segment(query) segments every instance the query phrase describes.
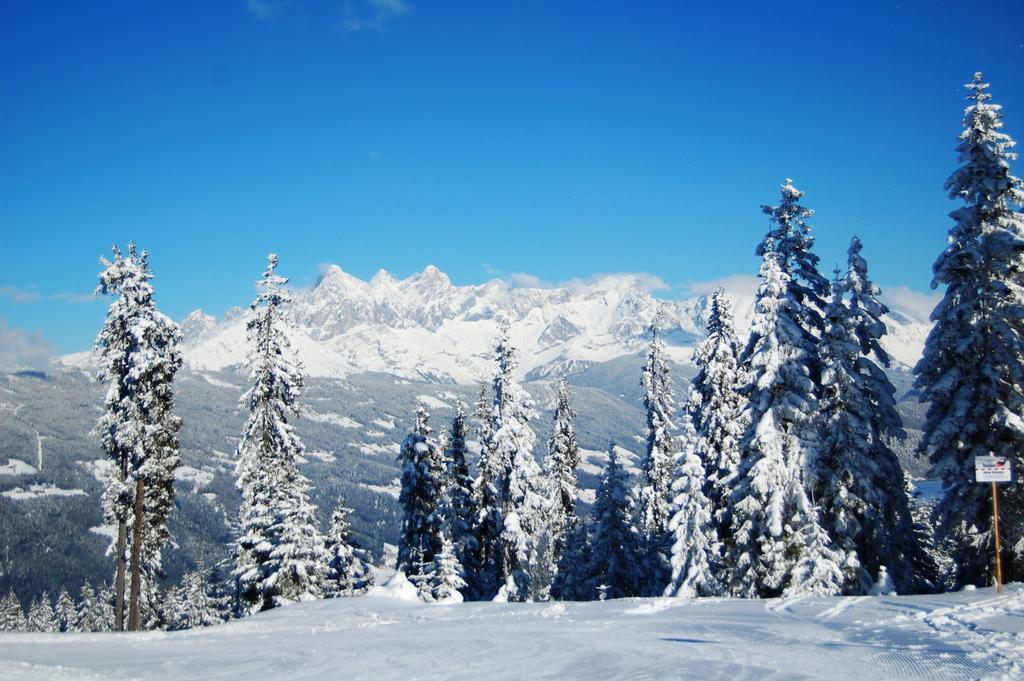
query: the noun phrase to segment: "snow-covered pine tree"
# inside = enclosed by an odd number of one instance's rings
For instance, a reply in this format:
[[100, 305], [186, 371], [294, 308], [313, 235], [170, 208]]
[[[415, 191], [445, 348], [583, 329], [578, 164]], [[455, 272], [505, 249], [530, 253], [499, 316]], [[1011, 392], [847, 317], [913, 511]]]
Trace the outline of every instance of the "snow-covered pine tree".
[[73, 632], [78, 630], [78, 615], [76, 605], [74, 601], [68, 593], [66, 589], [62, 587], [54, 606], [54, 610], [59, 632]]
[[27, 627], [24, 611], [18, 598], [13, 592], [9, 591], [6, 595], [0, 602], [0, 631], [25, 631]]
[[532, 399], [512, 376], [518, 364], [517, 352], [509, 341], [509, 326], [503, 323], [496, 346], [498, 369], [492, 384], [493, 396], [491, 436], [485, 446], [499, 499], [502, 524], [500, 554], [497, 558], [496, 584], [500, 585], [496, 599], [518, 602], [532, 600], [550, 585], [532, 583], [531, 570], [537, 558], [538, 541], [544, 529], [547, 504], [540, 468], [533, 454], [536, 437], [528, 423], [534, 415]]
[[183, 575], [181, 584], [175, 591], [174, 597], [175, 609], [169, 618], [169, 629], [181, 630], [209, 626], [221, 622], [215, 603], [211, 602], [207, 580], [208, 574], [204, 566], [200, 563], [194, 570], [190, 570]]
[[[452, 418], [447, 447], [445, 451], [444, 458], [447, 469], [447, 490], [445, 495], [448, 508], [448, 533], [451, 539], [455, 558], [462, 567], [464, 576], [473, 575], [479, 571], [479, 545], [475, 530], [478, 510], [476, 498], [474, 494], [474, 480], [470, 473], [467, 460], [468, 450], [466, 441], [467, 429], [465, 406], [460, 401]], [[467, 578], [463, 596], [474, 598], [476, 594], [472, 592]]]
[[105, 585], [96, 591], [97, 595], [94, 604], [96, 611], [96, 618], [103, 628], [102, 631], [109, 631], [113, 630], [115, 621], [115, 596], [113, 587], [110, 585]]
[[590, 530], [590, 519], [576, 515], [571, 518], [565, 529], [565, 543], [561, 559], [558, 564], [550, 591], [551, 597], [557, 600], [592, 600], [596, 592], [596, 587], [591, 578], [590, 570], [592, 557]]
[[642, 560], [644, 539], [634, 525], [636, 510], [629, 483], [628, 474], [618, 460], [616, 449], [613, 443], [609, 445], [607, 461], [598, 487], [592, 512], [592, 522], [593, 532], [587, 582], [595, 588], [589, 598], [615, 598], [637, 596], [648, 589], [647, 579], [648, 575]]
[[[804, 487], [804, 471], [809, 437], [807, 422], [815, 401], [815, 387], [808, 368], [816, 362], [816, 349], [808, 332], [800, 325], [803, 306], [791, 291], [790, 276], [783, 268], [783, 258], [772, 249], [774, 228], [766, 238], [766, 247], [758, 249], [763, 258], [751, 336], [741, 358], [749, 379], [744, 390], [747, 404], [744, 422], [749, 424], [741, 445], [741, 463], [734, 488], [728, 499], [732, 524], [726, 548], [730, 593], [745, 597], [779, 596], [789, 585], [802, 554], [800, 537], [817, 537], [807, 527], [810, 505]], [[783, 188], [784, 202], [773, 222], [803, 214], [794, 203], [800, 194], [788, 183]]]
[[435, 441], [430, 437], [432, 430], [429, 425], [429, 415], [424, 404], [418, 403], [416, 409], [416, 424], [414, 430], [403, 441], [398, 459], [402, 468], [399, 502], [403, 510], [402, 527], [398, 546], [397, 569], [422, 591], [434, 564], [434, 556], [441, 550], [445, 531], [445, 520], [436, 512], [442, 501], [445, 479], [444, 463]]
[[223, 622], [231, 619], [235, 611], [235, 596], [233, 584], [230, 580], [230, 575], [226, 580], [219, 563], [211, 568], [207, 581], [207, 591], [210, 604], [210, 617], [218, 622]]
[[661, 338], [662, 313], [660, 309], [650, 327], [651, 343], [643, 370], [641, 383], [645, 390], [644, 405], [646, 414], [647, 434], [646, 450], [640, 465], [642, 477], [639, 495], [639, 514], [641, 535], [643, 540], [642, 561], [646, 574], [644, 595], [658, 595], [663, 591], [671, 573], [668, 555], [671, 551], [670, 526], [673, 499], [672, 484], [675, 477], [675, 451], [673, 414], [675, 410], [672, 382], [664, 344]]
[[769, 217], [771, 224], [770, 230], [756, 249], [756, 255], [763, 257], [770, 251], [778, 261], [780, 269], [787, 275], [786, 295], [792, 299], [795, 321], [803, 333], [805, 349], [813, 350], [814, 338], [824, 329], [822, 313], [826, 300], [830, 293], [830, 282], [818, 270], [819, 257], [811, 251], [815, 240], [811, 235], [811, 227], [806, 221], [814, 212], [799, 203], [804, 194], [794, 186], [791, 179], [787, 178], [781, 188], [781, 200], [778, 206], [762, 206], [762, 212]]
[[802, 523], [797, 534], [789, 534], [790, 546], [787, 553], [798, 557], [787, 580], [782, 595], [786, 597], [807, 596], [833, 596], [842, 593], [847, 578], [843, 568], [849, 563], [847, 554], [835, 546], [826, 532], [819, 523], [817, 510], [813, 506], [802, 489], [794, 494], [798, 501], [798, 508], [790, 524]]
[[871, 572], [878, 573], [885, 567], [896, 588], [905, 592], [933, 592], [938, 588], [937, 567], [928, 554], [927, 547], [918, 540], [919, 535], [915, 532], [911, 498], [906, 487], [892, 484], [893, 480], [904, 479], [906, 475], [898, 457], [887, 442], [906, 438], [902, 420], [897, 410], [896, 389], [884, 370], [891, 366], [890, 357], [880, 344], [887, 331], [883, 317], [890, 311], [879, 299], [881, 290], [868, 276], [867, 262], [861, 254], [862, 245], [858, 237], [853, 237], [848, 254], [848, 265], [845, 286], [850, 296], [850, 313], [854, 321], [853, 329], [862, 351], [856, 365], [864, 381], [865, 393], [873, 406], [868, 423], [871, 437], [871, 458], [876, 467], [876, 481], [872, 488], [878, 498], [870, 504], [863, 525], [871, 530], [877, 539], [865, 539], [858, 551], [862, 565]]
[[[957, 149], [961, 165], [944, 184], [951, 198], [965, 204], [953, 211], [947, 246], [934, 263], [932, 287], [946, 286], [944, 297], [931, 314], [933, 324], [922, 357], [914, 371], [921, 401], [929, 403], [921, 448], [933, 464], [933, 474], [943, 479], [943, 497], [935, 510], [940, 540], [952, 544], [958, 584], [986, 585], [992, 578], [991, 489], [974, 481], [974, 457], [992, 455], [1011, 457], [1018, 470], [1024, 470], [1024, 319], [1021, 309], [1024, 302], [1024, 184], [1010, 172], [1015, 141], [1003, 131], [1001, 107], [992, 103], [988, 85], [979, 72], [967, 87], [971, 92]], [[1005, 545], [1024, 547], [1024, 485], [1007, 486], [1000, 507], [1009, 533]], [[1024, 579], [1024, 556], [1018, 556], [1006, 574], [1009, 579]]]
[[344, 497], [339, 497], [331, 518], [329, 531], [326, 537], [326, 548], [329, 558], [324, 592], [326, 597], [354, 596], [364, 593], [373, 585], [373, 575], [362, 559], [360, 552], [353, 542], [348, 518], [352, 510], [346, 506]]
[[59, 631], [58, 621], [54, 612], [52, 603], [48, 594], [44, 592], [39, 599], [33, 600], [27, 618], [27, 631], [43, 633], [53, 633]]
[[468, 570], [466, 574], [467, 588], [477, 599], [486, 600], [493, 598], [504, 579], [504, 551], [501, 536], [504, 525], [501, 500], [498, 485], [503, 473], [489, 448], [493, 440], [493, 397], [487, 384], [481, 384], [476, 414], [478, 437], [480, 444], [480, 453], [477, 478], [474, 483], [474, 495], [476, 500], [477, 512], [474, 528], [478, 554], [476, 568]]
[[455, 603], [463, 601], [462, 591], [468, 586], [463, 578], [463, 567], [459, 562], [452, 542], [446, 536], [443, 541], [441, 550], [435, 555], [430, 577], [430, 599], [435, 602], [448, 603]]
[[106, 630], [106, 625], [97, 602], [97, 595], [90, 582], [86, 581], [80, 589], [77, 610], [78, 630], [84, 632], [94, 632]]
[[846, 284], [840, 280], [837, 269], [831, 299], [824, 311], [825, 330], [819, 342], [819, 358], [822, 368], [818, 416], [820, 427], [820, 442], [815, 461], [809, 476], [813, 496], [821, 506], [821, 522], [834, 542], [847, 553], [847, 559], [843, 567], [842, 590], [847, 593], [864, 593], [871, 586], [871, 576], [868, 568], [860, 562], [858, 549], [868, 532], [863, 523], [871, 504], [879, 494], [872, 489], [877, 482], [875, 463], [872, 459], [869, 426], [874, 406], [865, 391], [864, 378], [857, 369], [860, 347], [856, 337], [855, 322], [845, 301]]
[[742, 379], [738, 361], [739, 349], [733, 325], [731, 306], [723, 289], [719, 288], [713, 295], [706, 327], [707, 337], [694, 352], [693, 361], [697, 369], [687, 407], [687, 412], [697, 435], [695, 452], [700, 459], [706, 475], [705, 493], [711, 504], [712, 520], [720, 541], [725, 541], [731, 523], [727, 500], [738, 472], [740, 456], [739, 446], [744, 430], [742, 419], [745, 401], [741, 393]]
[[703, 463], [697, 452], [700, 440], [687, 413], [683, 418], [683, 446], [678, 456], [677, 475], [672, 488], [674, 493], [673, 512], [669, 527], [672, 540], [670, 559], [672, 567], [671, 578], [664, 592], [666, 596], [689, 597], [723, 595], [725, 588], [718, 576], [721, 560], [721, 549], [712, 517], [712, 504], [703, 492], [707, 486]]
[[545, 476], [550, 486], [550, 511], [548, 517], [548, 531], [546, 564], [552, 567], [554, 575], [550, 591], [551, 596], [557, 599], [573, 598], [572, 584], [580, 580], [586, 569], [580, 550], [578, 532], [581, 524], [577, 509], [579, 494], [579, 485], [576, 471], [581, 461], [575, 426], [576, 414], [572, 407], [572, 394], [568, 382], [563, 378], [558, 382], [553, 428], [544, 465]]
[[118, 527], [115, 552], [115, 627], [121, 629], [124, 623], [126, 575], [130, 572], [128, 627], [136, 631], [152, 618], [150, 599], [158, 577], [162, 576], [161, 549], [169, 538], [167, 522], [173, 507], [173, 473], [179, 462], [177, 431], [181, 422], [173, 413], [173, 379], [182, 361], [177, 346], [181, 336], [175, 323], [155, 309], [147, 252], [138, 253], [134, 243], [130, 243], [127, 258], [114, 246], [114, 261], [101, 258], [102, 269], [96, 293], [116, 296], [94, 345], [99, 361], [98, 380], [108, 385], [104, 412], [96, 426], [104, 451], [113, 465], [103, 500], [105, 516]]
[[879, 342], [887, 330], [882, 316], [889, 311], [878, 299], [879, 289], [869, 278], [860, 240], [852, 238], [846, 277], [834, 281], [832, 298], [825, 310], [826, 329], [819, 342], [819, 356], [822, 368], [819, 408], [821, 442], [811, 475], [813, 495], [821, 506], [821, 522], [831, 538], [847, 555], [844, 590], [849, 593], [866, 593], [883, 566], [902, 592], [934, 589], [926, 575], [915, 576], [914, 566], [925, 557], [915, 540], [909, 502], [904, 486], [891, 483], [904, 477], [900, 462], [885, 438], [904, 438], [901, 419], [895, 408], [895, 388], [878, 364], [889, 366], [889, 359]]
[[294, 358], [286, 335], [287, 321], [281, 307], [291, 300], [284, 288], [288, 280], [276, 274], [277, 256], [271, 253], [263, 279], [258, 282], [259, 293], [252, 305], [253, 315], [247, 324], [248, 339], [251, 344], [248, 363], [253, 385], [241, 398], [241, 404], [248, 408], [250, 414], [238, 446], [237, 485], [242, 493], [236, 569], [241, 600], [247, 611], [264, 610], [291, 602], [320, 598], [327, 557], [315, 514], [315, 507], [308, 501], [308, 482], [299, 470], [298, 461], [304, 447], [288, 418], [298, 415], [298, 399], [303, 382], [301, 365]]

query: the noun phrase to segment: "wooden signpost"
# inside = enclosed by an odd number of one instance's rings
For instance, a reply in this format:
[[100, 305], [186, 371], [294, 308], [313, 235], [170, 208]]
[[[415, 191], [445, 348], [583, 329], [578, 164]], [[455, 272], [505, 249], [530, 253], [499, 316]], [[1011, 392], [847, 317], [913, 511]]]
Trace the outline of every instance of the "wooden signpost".
[[1013, 482], [1013, 471], [1010, 459], [1006, 457], [988, 456], [977, 456], [975, 462], [976, 482], [991, 482], [993, 499], [994, 541], [997, 584], [997, 591], [1002, 592], [1001, 552], [998, 515], [998, 482]]

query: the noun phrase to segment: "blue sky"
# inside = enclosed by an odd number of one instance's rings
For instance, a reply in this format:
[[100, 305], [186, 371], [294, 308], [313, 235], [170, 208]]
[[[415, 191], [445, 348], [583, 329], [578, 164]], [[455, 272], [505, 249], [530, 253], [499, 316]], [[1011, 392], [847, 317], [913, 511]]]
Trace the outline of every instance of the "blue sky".
[[401, 278], [434, 263], [460, 285], [523, 272], [549, 283], [606, 272], [649, 272], [671, 287], [658, 295], [679, 297], [720, 277], [757, 272], [753, 249], [767, 227], [758, 205], [773, 202], [785, 176], [807, 192], [823, 265], [843, 260], [850, 235], [860, 234], [874, 275], [882, 285], [927, 291], [932, 261], [944, 244], [952, 204], [941, 188], [954, 166], [966, 82], [981, 69], [1005, 111], [1006, 132], [1024, 138], [1024, 2], [747, 3], [358, 0], [229, 0], [163, 3], [55, 2], [0, 2], [0, 321], [0, 343], [51, 344], [59, 353], [87, 349], [102, 321], [106, 303], [90, 300], [101, 255], [133, 238], [151, 252], [159, 307], [176, 319], [199, 307], [216, 314], [249, 301], [268, 250], [279, 252], [282, 272], [309, 286], [327, 262], [367, 279], [381, 266]]

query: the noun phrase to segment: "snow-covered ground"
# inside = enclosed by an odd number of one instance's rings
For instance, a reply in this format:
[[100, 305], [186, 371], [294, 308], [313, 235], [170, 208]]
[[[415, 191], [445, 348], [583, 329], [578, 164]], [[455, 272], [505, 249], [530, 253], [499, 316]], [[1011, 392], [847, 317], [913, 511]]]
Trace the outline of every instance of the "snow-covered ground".
[[1002, 596], [989, 589], [933, 596], [836, 598], [758, 601], [645, 599], [582, 603], [428, 605], [381, 597], [364, 597], [295, 605], [214, 628], [175, 633], [113, 634], [0, 634], [0, 678], [7, 680], [68, 679], [115, 681], [119, 679], [272, 679], [305, 680], [370, 679], [374, 681], [428, 679], [691, 679], [917, 679], [1024, 678], [1024, 585], [1011, 585]]

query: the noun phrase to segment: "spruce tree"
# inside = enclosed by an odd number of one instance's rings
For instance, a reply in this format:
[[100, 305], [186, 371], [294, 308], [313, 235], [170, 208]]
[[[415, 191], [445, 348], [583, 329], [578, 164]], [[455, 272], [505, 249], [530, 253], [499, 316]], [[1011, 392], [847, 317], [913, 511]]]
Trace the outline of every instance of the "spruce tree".
[[722, 288], [713, 293], [707, 325], [707, 337], [694, 351], [693, 362], [697, 368], [687, 409], [687, 413], [696, 432], [695, 452], [700, 459], [706, 475], [704, 492], [711, 504], [712, 519], [719, 540], [726, 540], [731, 522], [728, 510], [728, 496], [738, 473], [740, 457], [739, 447], [744, 428], [742, 418], [745, 402], [741, 393], [742, 379], [738, 360], [739, 348], [734, 331], [731, 306]]
[[550, 591], [551, 596], [557, 600], [568, 600], [572, 601], [591, 600], [595, 597], [596, 590], [590, 572], [592, 556], [589, 519], [574, 514], [565, 525], [565, 541], [563, 550]]
[[223, 622], [232, 618], [235, 610], [234, 605], [235, 599], [234, 586], [229, 576], [226, 580], [220, 563], [213, 566], [207, 579], [207, 591], [210, 604], [210, 617], [218, 622]]
[[551, 596], [557, 599], [571, 598], [572, 584], [586, 568], [579, 553], [580, 549], [578, 533], [581, 524], [577, 509], [579, 494], [579, 485], [576, 472], [581, 462], [581, 455], [577, 441], [575, 424], [576, 414], [572, 407], [572, 395], [568, 382], [563, 378], [558, 383], [553, 431], [549, 442], [544, 468], [546, 478], [550, 486], [550, 511], [548, 517], [548, 555], [545, 562], [552, 567], [554, 575], [550, 591]]
[[825, 309], [825, 330], [819, 343], [819, 357], [823, 368], [819, 404], [821, 439], [811, 477], [813, 496], [822, 506], [822, 522], [833, 541], [847, 553], [847, 559], [843, 567], [843, 591], [850, 593], [864, 593], [871, 585], [871, 577], [867, 567], [862, 565], [858, 549], [868, 530], [862, 525], [873, 499], [867, 498], [877, 481], [871, 454], [869, 423], [873, 406], [865, 394], [863, 378], [857, 368], [860, 351], [854, 329], [854, 320], [844, 299], [845, 285], [839, 279], [837, 271], [831, 300]]
[[25, 631], [27, 626], [24, 612], [18, 597], [10, 590], [0, 602], [0, 631]]
[[87, 580], [80, 589], [77, 610], [78, 630], [84, 632], [96, 632], [106, 630], [106, 623], [97, 600], [97, 595], [91, 584]]
[[455, 603], [463, 601], [462, 591], [466, 589], [467, 585], [463, 577], [464, 570], [458, 559], [452, 542], [445, 536], [440, 551], [434, 556], [434, 563], [430, 576], [430, 600], [435, 602], [448, 603]]
[[325, 539], [327, 553], [329, 557], [324, 591], [327, 597], [351, 596], [365, 593], [373, 584], [373, 576], [368, 565], [364, 562], [362, 553], [353, 541], [348, 517], [352, 511], [345, 504], [344, 498], [339, 497], [331, 518], [329, 531]]
[[[992, 103], [988, 85], [978, 72], [966, 87], [970, 90], [957, 152], [961, 164], [944, 184], [950, 198], [964, 203], [950, 214], [953, 220], [946, 247], [934, 263], [932, 287], [945, 286], [944, 296], [930, 316], [934, 323], [915, 373], [921, 401], [929, 403], [921, 448], [933, 464], [932, 474], [943, 479], [943, 496], [936, 509], [939, 539], [950, 544], [957, 569], [956, 584], [986, 585], [992, 578], [991, 487], [974, 481], [974, 457], [991, 455], [1011, 457], [1017, 470], [1024, 470], [1024, 317], [1021, 312], [1024, 301], [1024, 215], [1024, 185], [1010, 171], [1015, 141], [1003, 131], [1001, 107]], [[1024, 492], [1021, 485], [1005, 486], [1001, 506], [1007, 546], [1024, 548]], [[1006, 572], [1009, 579], [1024, 578], [1024, 563], [1018, 550], [1017, 559]]]
[[791, 523], [801, 522], [798, 533], [788, 537], [791, 544], [787, 553], [798, 556], [781, 595], [786, 597], [807, 596], [833, 596], [841, 593], [846, 583], [844, 567], [849, 561], [847, 554], [840, 549], [836, 548], [831, 539], [819, 522], [817, 509], [812, 507], [806, 495], [802, 494], [798, 497], [798, 511], [792, 519]]
[[818, 271], [819, 257], [812, 252], [814, 239], [811, 235], [812, 227], [806, 222], [815, 212], [799, 203], [805, 194], [794, 186], [791, 179], [787, 178], [781, 188], [781, 202], [776, 206], [762, 206], [762, 212], [770, 218], [770, 229], [754, 252], [763, 258], [770, 252], [778, 260], [780, 269], [787, 275], [786, 294], [793, 302], [794, 321], [800, 329], [804, 347], [808, 350], [813, 349], [815, 336], [820, 334], [824, 327], [822, 312], [830, 291], [829, 280]]
[[639, 513], [643, 544], [643, 566], [647, 573], [645, 595], [656, 595], [661, 593], [668, 579], [671, 569], [668, 557], [670, 550], [670, 524], [673, 500], [672, 483], [675, 477], [675, 445], [673, 438], [675, 427], [672, 418], [675, 408], [670, 372], [663, 342], [660, 335], [661, 313], [660, 309], [650, 328], [651, 342], [641, 382], [645, 390], [644, 405], [646, 414], [647, 438], [645, 453], [641, 461], [642, 485], [639, 494]]
[[399, 502], [403, 510], [403, 518], [398, 547], [397, 569], [405, 574], [409, 581], [423, 589], [425, 582], [433, 568], [435, 555], [441, 550], [445, 529], [445, 520], [437, 512], [444, 490], [445, 477], [444, 464], [436, 442], [430, 436], [429, 415], [424, 405], [420, 402], [416, 408], [416, 427], [404, 440], [398, 457], [402, 468]]
[[221, 622], [215, 603], [211, 601], [207, 579], [207, 570], [200, 564], [193, 570], [187, 572], [183, 575], [181, 584], [175, 591], [174, 603], [175, 607], [172, 614], [169, 618], [169, 628], [179, 630], [209, 626]]
[[115, 594], [112, 585], [104, 585], [102, 588], [97, 590], [97, 596], [95, 602], [96, 616], [102, 627], [101, 631], [109, 631], [114, 629], [115, 619]]
[[592, 513], [593, 532], [588, 581], [595, 588], [589, 598], [617, 598], [641, 595], [647, 588], [647, 576], [642, 560], [642, 554], [644, 541], [634, 524], [636, 510], [628, 479], [628, 474], [619, 462], [614, 444], [610, 444], [606, 463], [596, 495]]
[[470, 473], [467, 460], [468, 450], [466, 441], [467, 429], [465, 407], [460, 401], [452, 418], [447, 447], [445, 451], [444, 458], [447, 469], [447, 488], [445, 496], [447, 506], [448, 532], [452, 542], [455, 559], [463, 568], [463, 574], [467, 576], [464, 597], [475, 597], [470, 586], [471, 577], [479, 571], [479, 544], [475, 531], [478, 510], [476, 497], [474, 495], [474, 480]]
[[533, 400], [514, 378], [513, 373], [518, 365], [518, 353], [509, 341], [509, 326], [503, 324], [496, 347], [497, 371], [492, 384], [493, 403], [490, 440], [485, 445], [491, 458], [490, 467], [497, 475], [495, 480], [500, 506], [501, 519], [500, 552], [497, 563], [496, 580], [499, 589], [496, 599], [521, 602], [536, 599], [549, 585], [536, 583], [531, 578], [531, 571], [537, 559], [538, 543], [544, 528], [547, 505], [540, 468], [533, 454], [536, 437], [529, 424], [534, 415]]
[[258, 282], [259, 292], [251, 307], [253, 315], [246, 325], [251, 346], [248, 363], [253, 385], [240, 399], [250, 413], [238, 449], [237, 484], [242, 494], [235, 574], [238, 579], [240, 599], [247, 611], [264, 610], [291, 602], [315, 599], [321, 597], [326, 553], [315, 515], [315, 507], [308, 501], [308, 482], [298, 469], [298, 460], [305, 448], [288, 419], [299, 413], [298, 401], [303, 382], [301, 366], [293, 357], [285, 331], [288, 323], [281, 307], [291, 300], [284, 288], [288, 280], [276, 274], [277, 256], [271, 253], [262, 281]]
[[30, 607], [27, 619], [27, 631], [42, 633], [54, 633], [59, 631], [58, 621], [54, 612], [52, 603], [47, 593], [44, 592], [39, 599], [33, 601]]
[[689, 597], [722, 595], [725, 589], [718, 576], [721, 561], [720, 546], [712, 518], [712, 505], [704, 492], [706, 485], [705, 471], [701, 458], [697, 453], [700, 439], [692, 425], [688, 415], [683, 422], [684, 446], [678, 457], [676, 478], [673, 484], [673, 514], [669, 525], [672, 541], [670, 558], [672, 567], [671, 579], [665, 589], [665, 596]]
[[115, 627], [123, 627], [127, 580], [130, 575], [128, 599], [128, 627], [138, 631], [149, 618], [144, 611], [157, 579], [162, 575], [160, 551], [169, 538], [167, 522], [174, 505], [174, 470], [180, 462], [177, 434], [181, 422], [173, 413], [173, 379], [182, 362], [177, 346], [180, 336], [177, 326], [155, 308], [147, 252], [138, 253], [134, 243], [130, 243], [127, 258], [114, 246], [114, 261], [103, 258], [97, 293], [116, 296], [94, 345], [99, 359], [98, 380], [108, 385], [104, 412], [96, 426], [104, 451], [113, 465], [103, 500], [105, 516], [119, 528], [115, 544]]
[[78, 630], [78, 616], [75, 602], [68, 593], [66, 589], [62, 587], [54, 606], [54, 610], [58, 626], [58, 630], [62, 632], [73, 632]]
[[[744, 392], [748, 401], [744, 422], [749, 424], [741, 445], [741, 463], [734, 488], [729, 497], [729, 511], [732, 521], [726, 552], [731, 594], [746, 597], [778, 596], [790, 586], [796, 566], [803, 560], [802, 538], [817, 538], [813, 525], [817, 524], [803, 484], [808, 445], [813, 442], [807, 421], [815, 406], [815, 387], [810, 368], [816, 362], [816, 349], [807, 339], [812, 338], [801, 324], [806, 315], [790, 284], [791, 276], [784, 268], [785, 259], [771, 250], [776, 228], [766, 238], [767, 248], [762, 249], [761, 285], [758, 291], [751, 336], [741, 358], [749, 377]], [[783, 189], [784, 202], [773, 222], [801, 213], [792, 204], [800, 195], [788, 183]]]
[[480, 443], [480, 452], [477, 478], [474, 483], [474, 495], [477, 506], [477, 515], [474, 530], [478, 554], [476, 569], [467, 573], [468, 590], [478, 599], [489, 600], [497, 593], [500, 583], [504, 581], [504, 549], [501, 537], [503, 526], [502, 504], [498, 485], [503, 474], [490, 448], [493, 443], [493, 414], [494, 400], [488, 385], [481, 385], [476, 413], [478, 438]]
[[895, 404], [895, 389], [880, 365], [889, 366], [889, 359], [879, 342], [887, 330], [882, 316], [889, 311], [878, 299], [879, 288], [869, 279], [860, 241], [854, 237], [850, 246], [847, 276], [834, 282], [832, 298], [825, 311], [826, 329], [819, 343], [819, 358], [823, 367], [819, 403], [821, 442], [811, 477], [814, 498], [821, 504], [821, 522], [837, 546], [846, 552], [844, 590], [850, 593], [867, 593], [883, 566], [902, 592], [930, 589], [927, 576], [915, 576], [915, 563], [920, 563], [922, 549], [915, 540], [909, 502], [904, 486], [891, 483], [904, 477], [900, 462], [886, 440], [906, 437]]

